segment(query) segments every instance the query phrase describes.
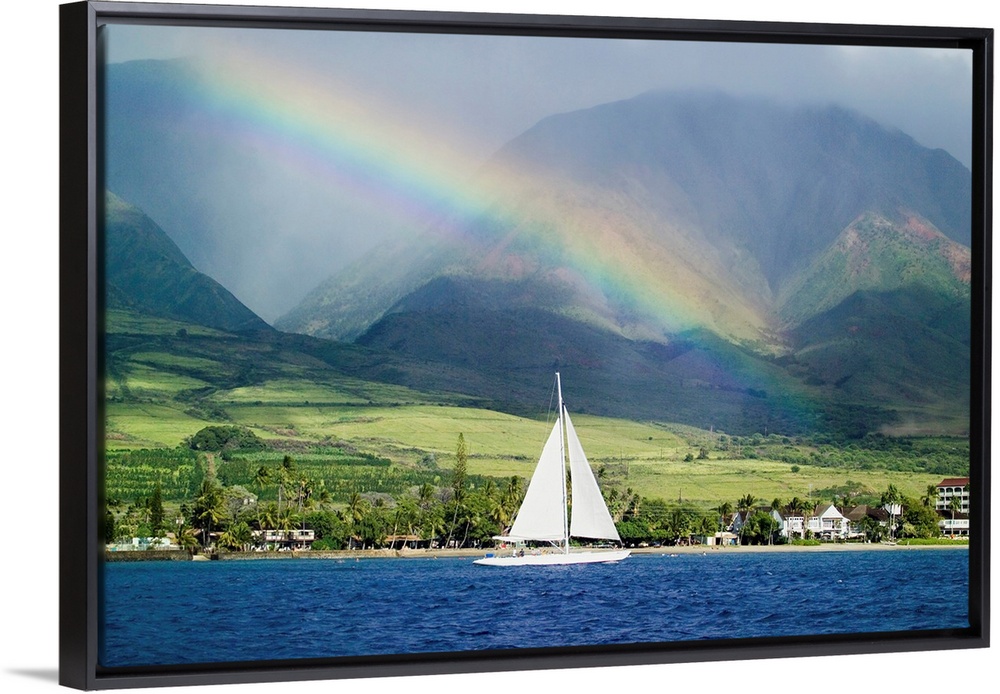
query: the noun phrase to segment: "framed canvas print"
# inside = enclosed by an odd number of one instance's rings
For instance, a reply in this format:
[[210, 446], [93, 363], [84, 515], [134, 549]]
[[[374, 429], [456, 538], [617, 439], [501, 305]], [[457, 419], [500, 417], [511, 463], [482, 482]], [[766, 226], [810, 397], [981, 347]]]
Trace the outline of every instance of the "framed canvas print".
[[345, 9], [80, 2], [61, 6], [60, 681], [80, 689], [502, 671], [986, 647], [988, 642], [990, 252], [992, 172], [992, 29]]

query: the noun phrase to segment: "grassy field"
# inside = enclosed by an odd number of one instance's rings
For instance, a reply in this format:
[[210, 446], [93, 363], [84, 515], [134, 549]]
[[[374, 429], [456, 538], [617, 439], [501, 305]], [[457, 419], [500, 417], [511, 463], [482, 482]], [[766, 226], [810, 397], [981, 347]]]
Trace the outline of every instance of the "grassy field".
[[[276, 449], [293, 451], [298, 464], [331, 481], [339, 473], [327, 454], [306, 453], [312, 448], [336, 442], [386, 458], [403, 467], [415, 467], [431, 455], [438, 469], [437, 482], [444, 478], [453, 464], [457, 436], [462, 433], [469, 447], [469, 474], [499, 477], [529, 477], [551, 425], [545, 422], [482, 409], [434, 405], [369, 406], [350, 403], [314, 405], [292, 400], [288, 381], [276, 384], [274, 400], [266, 384], [254, 388], [255, 404], [235, 404], [227, 398], [224, 406], [231, 423], [247, 426]], [[762, 499], [829, 496], [830, 490], [844, 488], [878, 493], [892, 483], [905, 494], [916, 497], [923, 494], [928, 484], [940, 482], [940, 475], [880, 470], [847, 469], [804, 464], [794, 473], [788, 463], [765, 459], [732, 458], [720, 451], [710, 451], [707, 459], [698, 459], [698, 438], [706, 442], [716, 438], [709, 432], [687, 428], [687, 437], [667, 430], [661, 425], [579, 415], [573, 420], [594, 469], [604, 468], [606, 480], [649, 497], [712, 505], [750, 493]], [[108, 449], [113, 450], [175, 446], [210, 423], [169, 405], [110, 403], [108, 410]], [[799, 446], [794, 450], [806, 452], [811, 447]]]
[[[215, 424], [247, 426], [268, 444], [270, 453], [255, 454], [254, 463], [277, 463], [285, 453], [293, 455], [300, 467], [333, 489], [350, 491], [350, 486], [391, 493], [425, 482], [446, 486], [460, 432], [469, 447], [469, 474], [486, 477], [530, 476], [552, 423], [491, 410], [455, 393], [429, 393], [350, 377], [293, 350], [238, 342], [221, 333], [158, 319], [142, 319], [126, 313], [109, 316], [109, 349], [105, 427], [110, 481], [116, 466], [141, 464], [125, 453], [147, 449], [176, 449], [200, 429]], [[947, 446], [969, 446], [961, 440], [939, 442], [915, 452], [907, 450], [898, 455], [914, 459], [910, 470], [900, 470], [895, 452], [853, 451], [774, 436], [733, 447], [721, 433], [661, 422], [638, 422], [580, 414], [571, 416], [594, 469], [601, 471], [602, 483], [632, 490], [645, 497], [710, 506], [751, 494], [769, 502], [773, 497], [827, 499], [846, 490], [876, 494], [893, 484], [908, 496], [918, 497], [944, 476], [927, 461], [961, 459], [961, 450], [949, 454]], [[179, 462], [165, 453], [159, 462], [147, 455], [132, 478], [136, 491]], [[231, 469], [234, 478], [245, 479], [247, 472]], [[186, 470], [174, 477], [181, 489]]]

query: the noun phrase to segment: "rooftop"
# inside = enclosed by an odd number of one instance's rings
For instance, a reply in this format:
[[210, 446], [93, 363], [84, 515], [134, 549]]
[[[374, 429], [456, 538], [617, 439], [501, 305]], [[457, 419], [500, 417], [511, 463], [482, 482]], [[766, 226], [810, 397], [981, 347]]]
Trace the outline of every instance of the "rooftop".
[[966, 477], [960, 478], [946, 478], [936, 486], [940, 487], [960, 486], [964, 487], [970, 483], [970, 478]]

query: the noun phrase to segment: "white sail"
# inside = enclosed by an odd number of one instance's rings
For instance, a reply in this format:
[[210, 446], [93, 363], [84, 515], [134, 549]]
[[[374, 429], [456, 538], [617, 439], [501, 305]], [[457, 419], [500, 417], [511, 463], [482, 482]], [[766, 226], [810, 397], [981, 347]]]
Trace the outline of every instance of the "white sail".
[[565, 505], [563, 494], [565, 467], [561, 453], [560, 424], [558, 419], [545, 445], [530, 482], [523, 501], [509, 533], [509, 538], [517, 540], [535, 540], [560, 542], [564, 540], [565, 526]]
[[[547, 541], [562, 547], [557, 554], [534, 550], [526, 554], [523, 548], [506, 557], [489, 554], [473, 563], [488, 566], [537, 566], [618, 562], [628, 557], [631, 550], [571, 552], [569, 536], [621, 541], [572, 424], [563, 406], [560, 377], [556, 373], [558, 396], [559, 417], [544, 447], [521, 506], [509, 534], [495, 539], [521, 542], [530, 540]], [[568, 448], [572, 494], [572, 525], [567, 518], [566, 453]]]
[[564, 413], [570, 464], [572, 499], [572, 512], [570, 530], [570, 535], [574, 537], [615, 540], [620, 542], [620, 538], [593, 473], [568, 414]]

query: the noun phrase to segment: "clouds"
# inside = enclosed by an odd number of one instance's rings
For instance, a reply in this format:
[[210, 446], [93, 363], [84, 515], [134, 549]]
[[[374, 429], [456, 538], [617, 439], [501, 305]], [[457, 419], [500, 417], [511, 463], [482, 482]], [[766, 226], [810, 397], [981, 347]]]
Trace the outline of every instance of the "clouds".
[[903, 129], [927, 147], [944, 148], [967, 166], [969, 162], [971, 97], [971, 56], [970, 51], [916, 48], [662, 41], [273, 30], [242, 30], [195, 27], [114, 26], [114, 40], [108, 42], [108, 62], [153, 57], [199, 56], [207, 61], [237, 46], [281, 63], [300, 65], [304, 74], [331, 75], [382, 103], [395, 104], [401, 118], [418, 118], [430, 126], [475, 136], [486, 153], [548, 115], [626, 98], [651, 89], [711, 87], [739, 94], [758, 94], [792, 102], [835, 103], [861, 111], [886, 125]]
[[[128, 24], [107, 27], [104, 38], [108, 62], [186, 57], [224, 80], [236, 55], [245, 55], [309, 86], [294, 93], [305, 113], [318, 102], [350, 103], [392, 137], [385, 140], [401, 151], [407, 142], [436, 142], [417, 157], [429, 169], [445, 162], [452, 172], [439, 172], [439, 180], [458, 180], [471, 175], [504, 144], [547, 116], [628, 98], [650, 90], [708, 88], [740, 95], [758, 95], [787, 103], [836, 104], [862, 112], [885, 125], [905, 131], [926, 147], [943, 148], [968, 167], [971, 156], [971, 56], [964, 50], [498, 36], [146, 26]], [[377, 244], [421, 229], [387, 213], [389, 206], [375, 202], [380, 195], [355, 196], [348, 188], [332, 192], [321, 177], [349, 176], [375, 162], [356, 161], [345, 169], [333, 154], [321, 162], [293, 141], [280, 139], [296, 101], [286, 104], [286, 124], [270, 121], [217, 123], [220, 135], [213, 160], [192, 163], [190, 180], [217, 181], [192, 191], [174, 190], [175, 202], [210, 223], [198, 248], [174, 238], [201, 269], [208, 272], [269, 321], [290, 309], [314, 286]], [[281, 256], [281, 266], [299, 268], [294, 277], [270, 275], [271, 260]], [[249, 157], [246, 142], [267, 142], [258, 156]], [[178, 232], [165, 212], [156, 218], [172, 236]], [[232, 157], [217, 156], [226, 137], [232, 139]], [[338, 143], [349, 149], [351, 133], [340, 128]], [[364, 134], [372, 153], [379, 133]], [[390, 169], [374, 167], [369, 184]], [[405, 209], [408, 203], [397, 196], [394, 201]], [[256, 136], [252, 128], [272, 129]], [[265, 188], [269, 195], [247, 194]]]

